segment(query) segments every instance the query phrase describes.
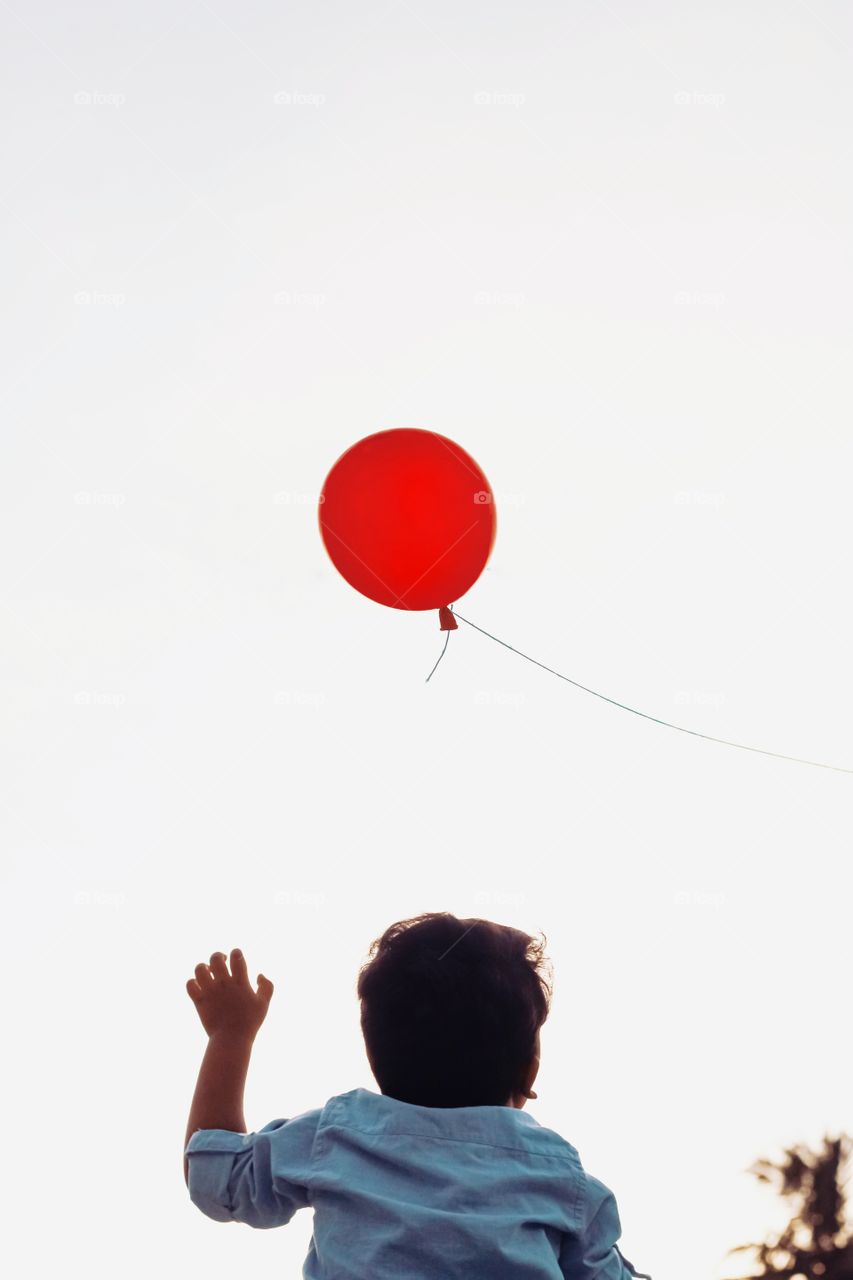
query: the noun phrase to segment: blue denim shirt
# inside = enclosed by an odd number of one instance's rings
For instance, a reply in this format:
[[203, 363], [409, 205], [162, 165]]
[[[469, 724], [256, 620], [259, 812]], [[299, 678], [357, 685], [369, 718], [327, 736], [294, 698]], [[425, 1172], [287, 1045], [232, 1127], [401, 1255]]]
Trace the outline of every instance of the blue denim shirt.
[[361, 1087], [331, 1098], [322, 1108], [270, 1122], [257, 1132], [245, 1134], [215, 1129], [195, 1131], [187, 1145], [190, 1199], [209, 1217], [265, 1229], [286, 1224], [301, 1207], [315, 1210], [313, 1236], [303, 1271], [304, 1280], [417, 1280], [625, 1280], [640, 1275], [619, 1251], [620, 1222], [614, 1196], [604, 1184], [584, 1171], [576, 1149], [525, 1111], [499, 1106], [434, 1108], [411, 1105]]

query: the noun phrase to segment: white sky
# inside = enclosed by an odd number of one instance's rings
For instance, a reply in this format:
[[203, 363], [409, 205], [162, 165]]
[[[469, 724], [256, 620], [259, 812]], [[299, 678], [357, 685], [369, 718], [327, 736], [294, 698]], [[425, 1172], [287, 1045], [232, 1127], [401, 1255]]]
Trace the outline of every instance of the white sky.
[[360, 1041], [353, 981], [370, 939], [394, 919], [430, 908], [482, 915], [548, 934], [558, 985], [532, 1115], [563, 1133], [619, 1198], [625, 1254], [659, 1280], [723, 1276], [726, 1248], [766, 1232], [776, 1207], [742, 1170], [757, 1156], [852, 1125], [846, 1052], [852, 778], [725, 749], [651, 725], [579, 693], [462, 626], [431, 684], [423, 682], [442, 644], [435, 614], [406, 615], [363, 600], [332, 569], [318, 536], [314, 501], [330, 464], [358, 437], [389, 426], [423, 425], [453, 437], [479, 460], [498, 496], [498, 537], [489, 568], [458, 609], [515, 646], [622, 701], [714, 734], [853, 767], [850, 614], [851, 10], [839, 1], [810, 3], [328, 4], [176, 0], [132, 6], [13, 2], [0, 10], [7, 122], [1, 198], [7, 376], [2, 505], [3, 911], [8, 1019], [23, 1025], [7, 1053], [5, 1237], [21, 1279], [62, 1271], [95, 1277], [298, 1275], [311, 1219], [272, 1234], [215, 1225], [189, 1205], [181, 1174], [182, 1133], [204, 1039], [183, 986], [196, 961], [238, 944], [278, 985], [247, 1092], [250, 1129], [371, 1081]]

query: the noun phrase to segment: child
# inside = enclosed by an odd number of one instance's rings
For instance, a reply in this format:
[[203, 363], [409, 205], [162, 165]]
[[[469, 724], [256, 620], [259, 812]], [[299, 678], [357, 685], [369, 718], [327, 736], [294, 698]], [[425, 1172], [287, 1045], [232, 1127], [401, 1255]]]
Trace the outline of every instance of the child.
[[619, 1251], [620, 1221], [612, 1192], [584, 1170], [575, 1147], [522, 1111], [539, 1069], [539, 1030], [549, 1013], [551, 990], [542, 943], [513, 928], [444, 913], [429, 913], [391, 925], [372, 945], [357, 985], [367, 1056], [381, 1092], [357, 1088], [329, 1099], [324, 1106], [246, 1133], [242, 1100], [253, 1040], [268, 1010], [274, 985], [261, 974], [253, 990], [242, 952], [215, 953], [186, 985], [209, 1039], [193, 1099], [186, 1136], [184, 1170], [191, 1199], [208, 1217], [266, 1228], [286, 1224], [300, 1207], [315, 1210], [313, 1236], [303, 1271], [306, 1280], [547, 1280], [625, 1280], [640, 1275]]

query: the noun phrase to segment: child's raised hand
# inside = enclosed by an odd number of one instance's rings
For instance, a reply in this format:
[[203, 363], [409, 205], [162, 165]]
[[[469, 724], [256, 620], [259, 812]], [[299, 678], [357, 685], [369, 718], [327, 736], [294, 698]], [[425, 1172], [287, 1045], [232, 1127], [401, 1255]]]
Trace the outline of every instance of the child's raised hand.
[[239, 948], [230, 952], [230, 973], [225, 953], [217, 952], [212, 955], [209, 964], [199, 963], [195, 969], [195, 978], [188, 981], [186, 987], [208, 1036], [226, 1034], [253, 1040], [265, 1018], [274, 989], [272, 982], [259, 973], [256, 992], [250, 983], [245, 959]]

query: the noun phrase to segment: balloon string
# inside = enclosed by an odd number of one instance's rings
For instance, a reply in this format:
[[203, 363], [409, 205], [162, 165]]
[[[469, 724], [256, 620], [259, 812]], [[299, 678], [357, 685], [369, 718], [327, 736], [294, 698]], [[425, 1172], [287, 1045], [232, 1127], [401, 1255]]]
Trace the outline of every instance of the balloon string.
[[450, 638], [451, 631], [447, 629], [444, 645], [432, 669], [427, 677], [425, 682], [429, 682], [430, 678], [431, 678], [444, 655]]
[[651, 715], [620, 702], [582, 684], [548, 666], [497, 637], [452, 609], [455, 617], [499, 644], [546, 671], [571, 684], [575, 687], [612, 705], [660, 725], [703, 739], [743, 750], [766, 755], [775, 758], [852, 775], [853, 769], [803, 758], [795, 757], [777, 752], [728, 740], [688, 728]]

